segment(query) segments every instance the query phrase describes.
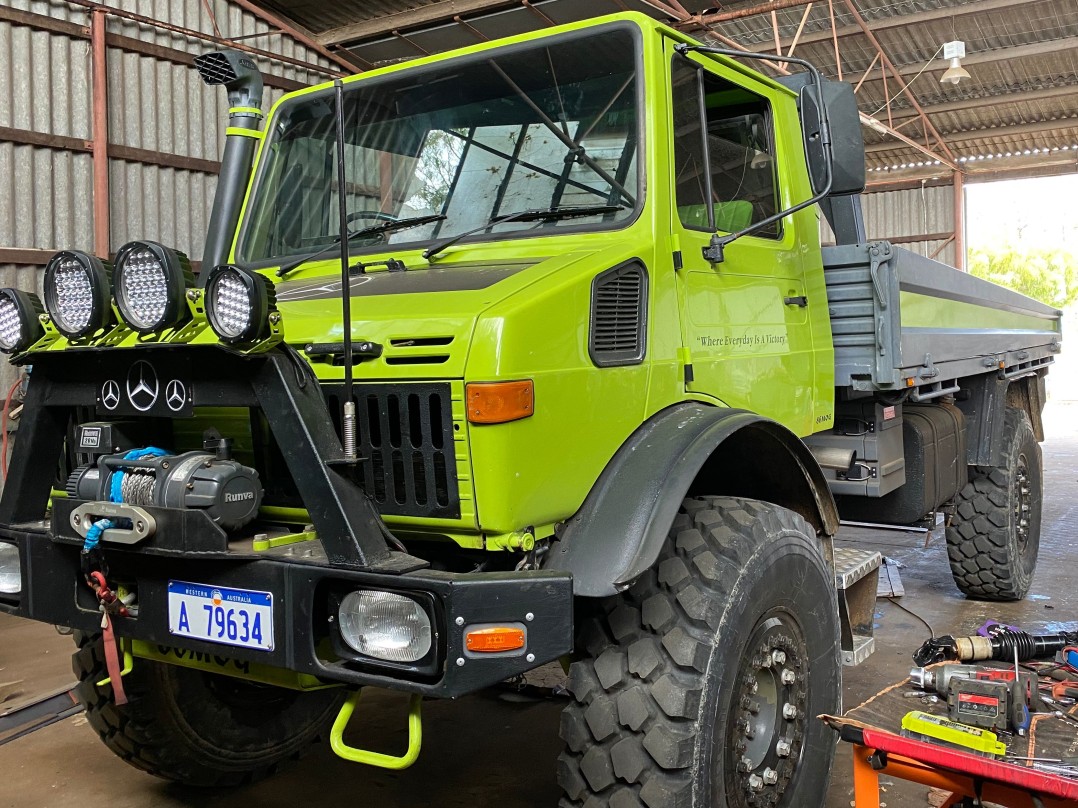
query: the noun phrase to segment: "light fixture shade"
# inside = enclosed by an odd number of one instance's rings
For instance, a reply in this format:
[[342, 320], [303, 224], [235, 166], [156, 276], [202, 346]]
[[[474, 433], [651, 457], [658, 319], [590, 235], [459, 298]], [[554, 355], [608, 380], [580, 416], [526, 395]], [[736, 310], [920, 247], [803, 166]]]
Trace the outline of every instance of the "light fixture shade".
[[955, 57], [950, 60], [950, 66], [940, 78], [940, 83], [956, 85], [963, 79], [967, 79], [971, 77], [969, 73], [961, 65], [960, 58]]

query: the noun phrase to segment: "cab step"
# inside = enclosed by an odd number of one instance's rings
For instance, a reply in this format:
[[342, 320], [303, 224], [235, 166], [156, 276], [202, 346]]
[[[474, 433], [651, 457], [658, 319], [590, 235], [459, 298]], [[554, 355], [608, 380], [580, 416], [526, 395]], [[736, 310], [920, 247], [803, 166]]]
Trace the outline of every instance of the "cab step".
[[874, 652], [873, 620], [878, 586], [879, 570], [884, 558], [880, 552], [846, 547], [838, 547], [834, 549], [835, 571], [835, 582], [839, 603], [841, 626], [841, 643], [843, 664], [847, 666], [858, 665]]

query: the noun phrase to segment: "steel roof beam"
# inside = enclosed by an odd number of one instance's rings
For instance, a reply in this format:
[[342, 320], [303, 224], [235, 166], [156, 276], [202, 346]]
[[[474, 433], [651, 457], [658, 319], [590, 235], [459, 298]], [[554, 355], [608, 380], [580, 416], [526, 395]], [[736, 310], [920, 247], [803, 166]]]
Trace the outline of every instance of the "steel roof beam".
[[[877, 32], [894, 28], [940, 21], [949, 21], [953, 18], [999, 10], [1012, 9], [1016, 6], [1014, 0], [972, 0], [960, 6], [948, 7], [871, 20], [869, 22], [873, 30]], [[823, 30], [803, 34], [800, 40], [802, 44], [808, 44], [831, 41], [832, 33], [829, 27]], [[861, 34], [861, 29], [855, 24], [839, 27], [836, 33], [839, 38]], [[788, 47], [793, 37], [782, 38], [783, 47]], [[1030, 5], [1049, 0], [1029, 0], [1023, 5]]]
[[[1011, 89], [1004, 93], [990, 94], [936, 104], [921, 102], [923, 108], [930, 115], [962, 111], [989, 106], [995, 106], [1003, 104], [1045, 100], [1078, 95], [1078, 83], [1035, 90]], [[908, 107], [893, 110], [893, 118], [900, 119], [917, 117], [916, 111]]]
[[[962, 59], [962, 67], [968, 67], [999, 62], [1069, 51], [1078, 48], [1078, 35], [1053, 40], [1041, 41], [1018, 46], [971, 53]], [[896, 65], [899, 75], [905, 77], [914, 76], [921, 72], [924, 67], [924, 60]], [[941, 72], [950, 67], [946, 61], [939, 59], [922, 71], [926, 75]], [[878, 77], [869, 77], [866, 82], [880, 81]]]
[[[1078, 129], [1078, 117], [1061, 119], [1040, 121], [1025, 124], [972, 130], [963, 130], [944, 133], [949, 143], [954, 143], [1002, 137], [1017, 137], [1065, 129]], [[865, 149], [867, 154], [873, 154], [892, 151], [901, 150], [903, 146], [890, 142], [884, 142], [867, 145]]]
[[327, 30], [317, 35], [315, 39], [324, 47], [390, 34], [393, 30], [403, 30], [426, 25], [451, 22], [455, 16], [477, 13], [512, 6], [519, 6], [519, 0], [441, 0], [420, 7], [353, 23]]

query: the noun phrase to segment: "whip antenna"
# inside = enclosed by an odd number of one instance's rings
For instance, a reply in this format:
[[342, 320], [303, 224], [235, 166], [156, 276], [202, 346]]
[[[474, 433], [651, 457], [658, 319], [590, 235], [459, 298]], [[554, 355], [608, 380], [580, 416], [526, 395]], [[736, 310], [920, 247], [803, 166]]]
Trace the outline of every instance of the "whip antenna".
[[346, 189], [343, 83], [339, 78], [334, 83], [339, 221], [343, 337], [344, 383], [342, 422], [342, 440], [345, 458], [357, 459], [355, 424], [356, 412], [353, 396], [353, 365], [348, 224], [347, 216]]

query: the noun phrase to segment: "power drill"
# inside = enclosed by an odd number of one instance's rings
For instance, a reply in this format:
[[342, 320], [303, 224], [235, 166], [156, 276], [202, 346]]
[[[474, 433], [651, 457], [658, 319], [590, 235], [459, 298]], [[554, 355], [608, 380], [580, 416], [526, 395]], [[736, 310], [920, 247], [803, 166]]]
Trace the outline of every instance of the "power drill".
[[1028, 672], [955, 664], [948, 664], [933, 669], [915, 668], [910, 671], [910, 682], [923, 689], [934, 691], [947, 698], [950, 718], [954, 721], [977, 727], [1010, 731], [1023, 734], [1030, 724], [1030, 711], [1044, 707], [1040, 701], [1037, 676]]

